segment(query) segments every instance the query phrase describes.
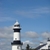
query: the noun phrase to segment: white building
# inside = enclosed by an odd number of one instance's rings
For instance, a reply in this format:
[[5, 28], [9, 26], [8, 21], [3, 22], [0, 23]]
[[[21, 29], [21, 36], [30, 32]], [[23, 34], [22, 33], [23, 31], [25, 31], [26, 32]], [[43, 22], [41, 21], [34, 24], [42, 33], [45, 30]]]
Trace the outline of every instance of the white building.
[[13, 42], [11, 43], [12, 47], [12, 50], [22, 50], [22, 46], [21, 39], [20, 29], [21, 31], [20, 25], [17, 21], [14, 25], [13, 29], [14, 31], [13, 38]]
[[47, 43], [43, 44], [42, 42], [36, 49], [37, 50], [50, 50], [50, 41], [48, 37]]

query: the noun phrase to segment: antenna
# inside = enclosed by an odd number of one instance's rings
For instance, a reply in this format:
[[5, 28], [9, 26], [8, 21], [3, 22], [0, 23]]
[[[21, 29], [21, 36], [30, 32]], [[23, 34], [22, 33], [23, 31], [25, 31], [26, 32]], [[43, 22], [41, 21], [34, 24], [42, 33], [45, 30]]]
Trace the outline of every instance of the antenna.
[[50, 38], [48, 38], [48, 41], [50, 41]]

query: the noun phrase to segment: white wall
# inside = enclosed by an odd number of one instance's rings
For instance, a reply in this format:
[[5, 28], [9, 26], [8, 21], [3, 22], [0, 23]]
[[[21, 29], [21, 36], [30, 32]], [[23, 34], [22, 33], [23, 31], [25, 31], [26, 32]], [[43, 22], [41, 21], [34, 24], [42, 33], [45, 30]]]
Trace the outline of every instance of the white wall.
[[22, 50], [22, 46], [20, 45], [12, 45], [12, 50]]
[[14, 32], [14, 36], [13, 40], [20, 40], [21, 36], [19, 32]]

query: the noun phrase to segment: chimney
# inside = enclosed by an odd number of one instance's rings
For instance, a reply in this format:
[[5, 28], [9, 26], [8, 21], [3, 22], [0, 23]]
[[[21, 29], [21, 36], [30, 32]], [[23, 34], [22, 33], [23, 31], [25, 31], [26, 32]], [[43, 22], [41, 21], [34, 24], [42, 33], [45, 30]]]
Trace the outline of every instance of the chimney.
[[47, 44], [50, 45], [50, 38], [48, 38]]
[[40, 45], [43, 45], [43, 42], [40, 42]]

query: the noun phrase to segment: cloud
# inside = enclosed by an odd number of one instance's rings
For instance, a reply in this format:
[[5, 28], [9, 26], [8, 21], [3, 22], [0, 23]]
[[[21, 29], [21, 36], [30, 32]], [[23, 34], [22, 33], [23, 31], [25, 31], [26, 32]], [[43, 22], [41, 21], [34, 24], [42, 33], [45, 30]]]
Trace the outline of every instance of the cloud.
[[22, 37], [31, 38], [35, 38], [39, 37], [37, 33], [32, 31], [27, 31], [27, 33], [26, 31], [24, 35], [22, 35]]
[[0, 38], [10, 38], [11, 37], [12, 39], [12, 32], [13, 34], [12, 26], [8, 27], [0, 28]]
[[42, 35], [42, 37], [48, 39], [46, 38], [50, 38], [50, 32], [43, 32]]
[[5, 45], [5, 43], [0, 43], [0, 47], [1, 46]]
[[7, 27], [1, 28], [0, 29], [0, 49], [2, 50], [6, 50], [6, 49], [10, 50], [11, 48], [11, 42], [13, 41], [12, 37], [13, 39], [13, 33], [12, 26]]
[[32, 38], [37, 38], [38, 36], [38, 34], [36, 32], [30, 31], [25, 33], [28, 34], [25, 36]]
[[0, 17], [0, 22], [9, 21], [11, 21], [16, 20], [14, 18], [10, 17]]
[[4, 50], [9, 49], [7, 50], [11, 49], [11, 43], [13, 35], [12, 26], [10, 26], [8, 27], [0, 28], [0, 49], [2, 50]]
[[34, 43], [29, 41], [30, 40], [27, 40], [23, 42], [23, 48], [27, 48], [26, 47], [28, 43], [30, 47], [33, 47]]
[[[13, 26], [8, 26], [10, 27], [6, 27], [0, 28], [0, 38], [7, 38], [8, 39], [13, 38], [13, 32], [14, 34], [13, 30]], [[22, 37], [25, 35], [21, 34], [21, 38]]]
[[16, 14], [26, 17], [32, 17], [30, 18], [34, 17], [38, 17], [42, 15], [42, 14], [46, 14], [45, 15], [50, 13], [50, 9], [47, 7], [43, 7], [39, 8], [35, 8], [34, 10], [34, 8], [26, 10], [22, 10], [18, 11], [19, 10], [15, 11]]

